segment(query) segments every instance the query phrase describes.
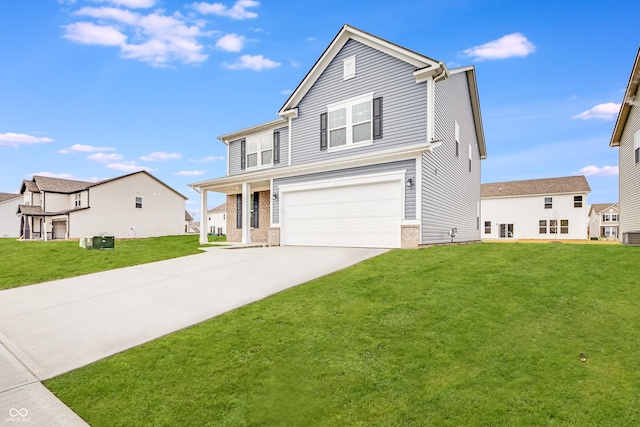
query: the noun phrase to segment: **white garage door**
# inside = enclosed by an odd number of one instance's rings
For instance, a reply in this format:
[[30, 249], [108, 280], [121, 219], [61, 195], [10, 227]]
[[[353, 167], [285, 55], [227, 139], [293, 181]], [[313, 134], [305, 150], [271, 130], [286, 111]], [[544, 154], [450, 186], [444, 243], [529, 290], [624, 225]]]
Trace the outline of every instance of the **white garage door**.
[[281, 244], [287, 245], [397, 248], [400, 247], [400, 238], [402, 203], [402, 187], [399, 181], [345, 186], [283, 193], [282, 199], [281, 220]]

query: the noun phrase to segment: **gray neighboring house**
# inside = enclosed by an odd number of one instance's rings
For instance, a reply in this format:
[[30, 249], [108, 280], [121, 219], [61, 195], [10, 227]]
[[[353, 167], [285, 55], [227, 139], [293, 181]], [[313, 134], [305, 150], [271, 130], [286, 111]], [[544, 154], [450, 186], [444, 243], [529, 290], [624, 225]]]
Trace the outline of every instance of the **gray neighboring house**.
[[[369, 247], [416, 247], [421, 244], [451, 242], [450, 230], [456, 229], [454, 242], [480, 241], [480, 161], [487, 156], [474, 66], [449, 69], [443, 63], [345, 24], [278, 112], [279, 119], [219, 136], [227, 149], [227, 176], [189, 184], [201, 192], [201, 212], [206, 212], [208, 192], [225, 193], [227, 209], [227, 240], [234, 242], [265, 242], [271, 245], [291, 245]], [[207, 223], [202, 223], [200, 242], [206, 242]]]
[[618, 147], [619, 151], [619, 206], [620, 212], [619, 233], [622, 243], [629, 244], [640, 244], [640, 193], [639, 189], [640, 175], [640, 92], [639, 88], [640, 78], [640, 48], [636, 57], [610, 142], [610, 147]]
[[9, 193], [0, 193], [0, 238], [16, 238], [20, 236], [20, 218], [15, 214], [18, 207], [22, 203], [23, 197], [21, 194]]

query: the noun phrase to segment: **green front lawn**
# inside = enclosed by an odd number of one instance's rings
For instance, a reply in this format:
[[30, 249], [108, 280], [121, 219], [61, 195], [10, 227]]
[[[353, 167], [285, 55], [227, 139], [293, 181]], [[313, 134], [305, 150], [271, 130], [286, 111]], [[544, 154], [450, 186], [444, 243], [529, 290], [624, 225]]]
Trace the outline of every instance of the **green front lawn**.
[[[479, 244], [434, 248], [418, 251], [396, 250], [120, 354], [46, 382], [46, 386], [93, 426], [133, 425], [182, 426], [300, 426], [315, 425], [338, 426], [532, 426], [570, 424], [582, 426], [640, 426], [640, 288], [638, 284], [638, 247], [553, 244]], [[580, 362], [580, 353], [586, 354], [587, 362]]]
[[124, 267], [200, 253], [197, 235], [184, 235], [132, 240], [116, 240], [114, 250], [90, 250], [79, 248], [79, 241], [18, 241], [14, 239], [0, 239], [0, 290], [26, 285]]

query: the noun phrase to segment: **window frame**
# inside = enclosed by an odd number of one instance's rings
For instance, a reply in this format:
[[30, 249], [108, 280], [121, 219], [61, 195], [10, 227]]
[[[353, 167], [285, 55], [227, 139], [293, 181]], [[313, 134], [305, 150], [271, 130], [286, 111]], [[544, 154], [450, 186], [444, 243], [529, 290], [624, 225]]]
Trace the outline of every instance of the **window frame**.
[[558, 233], [558, 220], [554, 219], [550, 219], [552, 220], [549, 220], [549, 234], [554, 234], [554, 235]]
[[343, 80], [348, 80], [356, 77], [356, 55], [347, 58], [343, 60]]
[[[135, 204], [135, 208], [138, 209], [142, 209], [143, 207], [143, 197], [141, 196], [135, 196], [135, 200], [134, 198]], [[139, 202], [138, 200], [139, 198]]]
[[544, 200], [544, 208], [547, 209], [552, 209], [553, 207], [553, 197], [545, 197]]
[[[366, 94], [338, 102], [327, 105], [327, 126], [326, 124], [327, 151], [332, 152], [346, 150], [366, 146], [373, 145], [374, 141], [373, 128], [374, 117], [373, 112], [373, 99], [374, 91]], [[360, 122], [353, 122], [353, 106], [368, 103], [369, 109], [369, 118]], [[354, 131], [353, 133], [354, 126], [363, 124], [369, 122], [369, 138], [365, 140], [356, 142], [353, 141]], [[331, 113], [342, 110], [345, 109], [345, 125], [331, 127]], [[332, 146], [332, 139], [331, 135], [332, 131], [338, 130], [343, 128], [345, 129], [345, 144]]]
[[484, 221], [484, 234], [491, 234], [491, 221]]
[[[274, 143], [273, 130], [257, 133], [245, 137], [245, 152], [244, 156], [245, 160], [245, 170], [250, 171], [266, 168], [273, 167], [274, 163]], [[263, 163], [263, 154], [271, 150], [270, 162], [266, 163]], [[249, 159], [249, 155], [256, 155], [256, 166], [250, 166]], [[256, 151], [249, 151], [250, 145], [255, 142]], [[267, 143], [264, 145], [270, 145], [269, 149], [263, 149], [263, 143]]]
[[75, 193], [74, 198], [74, 207], [81, 207], [82, 201], [81, 194], [79, 193]]
[[582, 208], [583, 206], [583, 196], [579, 195], [580, 196], [574, 196], [574, 208]]
[[561, 219], [560, 222], [560, 234], [569, 234], [569, 220], [567, 219]]
[[548, 229], [547, 228], [547, 220], [539, 220], [539, 234], [547, 234]]

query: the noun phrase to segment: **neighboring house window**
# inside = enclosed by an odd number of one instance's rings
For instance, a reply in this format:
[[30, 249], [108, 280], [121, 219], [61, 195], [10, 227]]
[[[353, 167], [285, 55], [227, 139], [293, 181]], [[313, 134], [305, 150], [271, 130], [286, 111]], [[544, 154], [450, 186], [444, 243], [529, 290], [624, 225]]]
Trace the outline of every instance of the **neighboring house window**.
[[273, 136], [271, 132], [268, 132], [260, 134], [254, 135], [247, 137], [243, 144], [246, 144], [246, 168], [251, 168], [269, 165], [272, 164], [273, 156]]
[[343, 80], [345, 80], [353, 78], [356, 76], [356, 56], [353, 56], [348, 58], [343, 61]]
[[81, 194], [75, 194], [75, 207], [80, 207], [81, 205]]
[[635, 162], [636, 164], [640, 163], [640, 147], [634, 150], [635, 156]]
[[142, 197], [138, 196], [136, 196], [135, 199], [135, 207], [141, 209], [142, 207]]
[[546, 234], [547, 232], [547, 221], [545, 220], [540, 220], [539, 223], [539, 233], [542, 234]]
[[617, 227], [602, 227], [602, 235], [608, 237], [616, 237], [617, 235]]
[[456, 157], [459, 157], [459, 148], [460, 136], [460, 132], [459, 123], [456, 121], [454, 121], [455, 137], [455, 149]]
[[568, 234], [569, 232], [569, 221], [567, 220], [562, 220], [560, 221], [560, 225], [561, 229], [560, 230], [561, 234]]
[[552, 197], [545, 197], [544, 202], [544, 208], [547, 209], [551, 209], [552, 207]]
[[636, 164], [640, 163], [640, 131], [637, 131], [634, 135], [634, 150], [635, 162]]
[[582, 196], [574, 196], [574, 208], [581, 208], [582, 206], [583, 199]]
[[618, 214], [612, 214], [612, 221], [618, 221]]
[[489, 221], [485, 221], [484, 224], [484, 233], [487, 234], [491, 234], [491, 222]]
[[550, 220], [549, 223], [549, 232], [552, 234], [556, 234], [557, 232], [557, 220]]

